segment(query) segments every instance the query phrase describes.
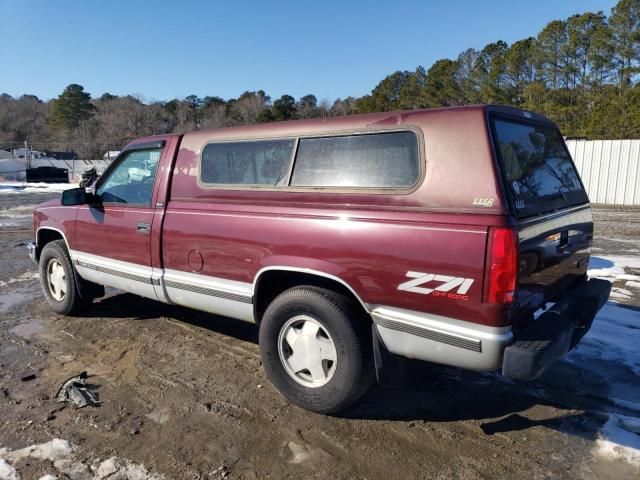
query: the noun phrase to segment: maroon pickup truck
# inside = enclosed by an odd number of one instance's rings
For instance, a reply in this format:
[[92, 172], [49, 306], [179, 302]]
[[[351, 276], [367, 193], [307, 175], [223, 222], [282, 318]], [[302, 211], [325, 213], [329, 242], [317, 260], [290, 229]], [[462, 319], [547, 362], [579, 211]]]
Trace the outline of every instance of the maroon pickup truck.
[[65, 191], [61, 198], [36, 207], [33, 219], [34, 242], [29, 245], [31, 257], [39, 264], [43, 293], [55, 313], [72, 314], [103, 295], [105, 285], [170, 304], [176, 304], [258, 324], [263, 364], [271, 381], [291, 402], [312, 410], [331, 414], [358, 400], [376, 378], [383, 385], [398, 384], [406, 357], [480, 371], [499, 370], [511, 378], [532, 379], [578, 343], [609, 296], [610, 282], [586, 279], [594, 226], [589, 200], [557, 126], [542, 116], [506, 106], [474, 106], [457, 108], [373, 114], [196, 131], [182, 135], [162, 135], [135, 140], [126, 147], [92, 187]]

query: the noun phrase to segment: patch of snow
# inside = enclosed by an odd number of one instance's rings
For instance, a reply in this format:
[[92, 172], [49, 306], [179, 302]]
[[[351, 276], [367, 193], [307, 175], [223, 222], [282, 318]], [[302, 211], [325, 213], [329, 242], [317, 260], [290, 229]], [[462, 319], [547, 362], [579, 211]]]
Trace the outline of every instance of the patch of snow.
[[105, 460], [97, 467], [96, 471], [95, 478], [99, 479], [103, 479], [108, 477], [115, 473], [122, 467], [121, 463], [118, 458], [114, 456], [109, 458]]
[[7, 285], [35, 280], [39, 279], [40, 277], [39, 273], [30, 271], [22, 274], [16, 278], [11, 278], [5, 281], [0, 281], [0, 288], [6, 287]]
[[605, 360], [623, 364], [627, 366], [640, 376], [640, 352], [638, 348], [640, 333], [640, 314], [633, 309], [609, 302], [604, 306], [595, 319], [591, 328], [587, 334], [573, 351], [568, 355], [568, 359], [595, 360]]
[[610, 256], [591, 256], [589, 264], [589, 268], [587, 273], [589, 277], [606, 279], [610, 281], [621, 280], [636, 280], [638, 279], [629, 277], [639, 277], [636, 275], [630, 275], [625, 272], [625, 268], [636, 268], [640, 269], [640, 257]]
[[596, 442], [595, 453], [611, 460], [622, 460], [634, 465], [640, 466], [640, 419], [626, 416], [611, 414], [606, 422], [600, 430], [599, 437]]
[[27, 218], [32, 216], [31, 212], [20, 213], [8, 212], [7, 210], [4, 210], [0, 211], [0, 217], [5, 218], [17, 219], [20, 218]]
[[640, 413], [640, 403], [631, 401], [623, 400], [611, 397], [608, 399], [610, 400], [616, 405], [624, 408], [630, 410], [635, 411]]
[[640, 275], [622, 274], [624, 275], [620, 275], [616, 278], [619, 280], [634, 281], [640, 281]]
[[145, 416], [153, 421], [158, 424], [162, 424], [166, 422], [170, 419], [170, 409], [165, 407], [160, 409], [153, 411], [145, 415]]
[[[73, 447], [65, 440], [56, 438], [48, 442], [34, 445], [13, 451], [4, 448], [0, 448], [0, 480], [21, 480], [21, 474], [12, 464], [26, 458], [31, 458], [51, 461], [58, 474], [65, 478], [88, 479], [96, 480], [111, 479], [146, 480], [164, 480], [162, 476], [149, 473], [146, 467], [115, 456], [101, 462], [99, 459], [90, 460], [84, 463], [73, 458]], [[49, 480], [59, 478], [55, 475], [47, 474], [38, 480]]]
[[0, 184], [0, 194], [10, 194], [33, 193], [47, 193], [62, 192], [66, 190], [79, 187], [79, 183], [47, 183], [41, 182], [35, 183], [13, 182], [4, 182]]
[[73, 460], [69, 458], [64, 458], [66, 459], [61, 459], [54, 462], [54, 466], [58, 472], [62, 474], [71, 479], [88, 479], [92, 478], [91, 470], [88, 466], [83, 463]]
[[99, 480], [115, 478], [119, 478], [131, 480], [161, 480], [163, 477], [148, 473], [147, 468], [139, 464], [135, 464], [114, 456], [102, 462], [95, 471], [94, 480]]
[[291, 452], [293, 456], [289, 461], [289, 463], [297, 464], [302, 463], [308, 459], [310, 455], [305, 447], [296, 443], [292, 441], [288, 441], [287, 445]]
[[17, 462], [25, 458], [31, 458], [43, 460], [47, 460], [52, 462], [66, 457], [70, 455], [72, 451], [71, 445], [66, 440], [55, 438], [48, 442], [34, 445], [13, 451], [7, 451], [3, 449], [5, 451], [0, 451], [0, 458], [5, 459], [13, 463]]
[[633, 292], [632, 292], [629, 290], [622, 288], [617, 287], [613, 287], [613, 290], [624, 295], [633, 296]]
[[17, 471], [8, 463], [4, 459], [0, 458], [0, 480], [20, 480], [20, 477]]
[[633, 295], [634, 294], [630, 291], [625, 289], [614, 287], [613, 287], [611, 291], [610, 296], [612, 298], [627, 300], [631, 299]]
[[[624, 461], [640, 467], [640, 416], [639, 389], [636, 380], [640, 374], [640, 312], [636, 309], [612, 302], [608, 302], [597, 315], [590, 330], [574, 350], [564, 357], [568, 361], [572, 362], [589, 371], [605, 382], [600, 393], [591, 392], [597, 396], [602, 395], [602, 411], [608, 412], [608, 420], [600, 429], [594, 450], [594, 454], [611, 461]], [[622, 293], [612, 292], [612, 298]], [[619, 413], [623, 409], [623, 414]]]

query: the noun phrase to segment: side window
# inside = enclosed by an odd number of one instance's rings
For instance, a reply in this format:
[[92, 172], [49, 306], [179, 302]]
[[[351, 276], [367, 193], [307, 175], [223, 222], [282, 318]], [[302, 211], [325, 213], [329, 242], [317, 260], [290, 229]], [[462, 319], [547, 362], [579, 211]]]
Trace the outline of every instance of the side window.
[[239, 142], [217, 143], [208, 144], [203, 150], [201, 163], [200, 176], [201, 181], [206, 184], [239, 185], [267, 185], [271, 186], [286, 185], [294, 142], [291, 138], [283, 140], [272, 140]]
[[396, 188], [409, 187], [416, 183], [420, 174], [417, 136], [411, 132], [392, 132], [386, 133], [300, 139], [291, 184], [293, 186], [342, 187], [361, 187]]
[[124, 154], [124, 156], [100, 183], [95, 193], [106, 203], [118, 203], [150, 206], [157, 168], [160, 157], [161, 148], [142, 150], [134, 150]]

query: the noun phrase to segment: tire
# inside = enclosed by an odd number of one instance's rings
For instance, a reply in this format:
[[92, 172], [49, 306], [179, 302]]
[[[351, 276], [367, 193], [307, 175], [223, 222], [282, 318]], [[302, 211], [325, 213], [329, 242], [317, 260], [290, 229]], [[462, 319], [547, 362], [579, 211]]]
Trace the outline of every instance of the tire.
[[39, 263], [40, 282], [45, 298], [54, 312], [63, 315], [75, 314], [92, 302], [90, 299], [83, 299], [80, 295], [76, 281], [75, 274], [64, 240], [57, 240], [46, 244], [41, 253]]
[[326, 289], [310, 286], [302, 286], [289, 289], [273, 300], [266, 310], [260, 325], [259, 338], [262, 361], [268, 377], [281, 394], [291, 402], [305, 409], [320, 413], [331, 414], [343, 410], [358, 400], [372, 384], [374, 377], [370, 332], [370, 327], [357, 306], [348, 298]]

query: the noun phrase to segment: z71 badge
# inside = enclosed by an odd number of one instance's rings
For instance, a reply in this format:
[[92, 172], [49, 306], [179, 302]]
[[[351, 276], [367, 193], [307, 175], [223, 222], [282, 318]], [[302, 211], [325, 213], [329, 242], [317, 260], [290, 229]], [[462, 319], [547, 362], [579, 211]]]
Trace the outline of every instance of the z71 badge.
[[[449, 298], [463, 300], [468, 300], [467, 294], [475, 279], [449, 276], [440, 274], [409, 271], [405, 275], [412, 279], [401, 284], [396, 288], [401, 291], [406, 291], [425, 295], [442, 296]], [[427, 283], [430, 287], [424, 287]], [[455, 288], [456, 292], [452, 292]]]

